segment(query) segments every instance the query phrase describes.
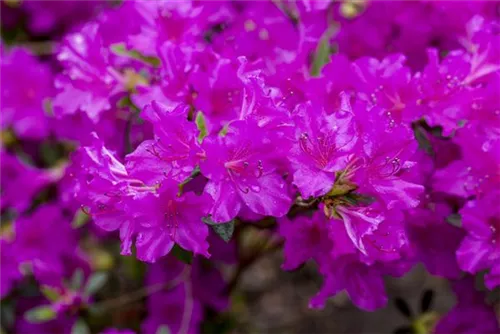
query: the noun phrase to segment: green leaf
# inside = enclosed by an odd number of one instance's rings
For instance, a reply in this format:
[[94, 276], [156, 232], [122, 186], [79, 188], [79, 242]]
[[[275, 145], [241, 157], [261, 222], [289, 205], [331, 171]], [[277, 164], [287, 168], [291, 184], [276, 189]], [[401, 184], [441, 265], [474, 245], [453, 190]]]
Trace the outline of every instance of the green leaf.
[[84, 279], [84, 274], [82, 269], [80, 268], [79, 268], [75, 270], [71, 279], [70, 286], [73, 290], [79, 290], [82, 286]]
[[94, 272], [89, 278], [86, 284], [84, 289], [84, 293], [89, 296], [94, 294], [102, 288], [106, 283], [109, 277], [108, 273], [104, 272]]
[[90, 221], [90, 217], [86, 213], [81, 210], [78, 210], [75, 214], [71, 225], [73, 229], [77, 229], [83, 226], [88, 222]]
[[350, 193], [346, 195], [346, 199], [352, 201], [352, 204], [357, 205], [362, 205], [367, 206], [375, 202], [376, 200], [375, 198], [367, 195], [356, 193]]
[[157, 330], [155, 334], [171, 334], [171, 332], [168, 326], [167, 325], [164, 325], [160, 326]]
[[315, 53], [310, 72], [311, 76], [319, 76], [320, 73], [323, 66], [329, 62], [330, 54], [330, 44], [328, 38], [322, 37], [319, 42]]
[[40, 146], [40, 154], [44, 163], [47, 165], [51, 166], [55, 164], [59, 158], [59, 153], [58, 155], [57, 149], [54, 144], [48, 141], [44, 141]]
[[193, 257], [193, 253], [190, 252], [185, 250], [179, 246], [175, 244], [172, 250], [172, 255], [176, 257], [179, 260], [187, 264], [191, 264], [192, 262]]
[[462, 222], [461, 215], [457, 213], [453, 213], [446, 217], [446, 221], [452, 225], [459, 228], [462, 226]]
[[43, 109], [46, 115], [51, 116], [53, 116], [54, 115], [53, 102], [51, 98], [45, 98], [43, 101]]
[[210, 217], [201, 218], [205, 224], [210, 225], [214, 232], [222, 238], [225, 242], [229, 242], [231, 239], [234, 232], [235, 226], [235, 221], [233, 220], [223, 223], [217, 223], [213, 221]]
[[226, 123], [220, 131], [219, 134], [219, 136], [223, 137], [226, 136], [229, 129], [229, 123]]
[[56, 314], [54, 310], [49, 306], [41, 306], [30, 309], [29, 311], [25, 312], [24, 316], [27, 321], [31, 323], [43, 323], [52, 320], [56, 317]]
[[110, 48], [113, 53], [117, 55], [134, 59], [155, 67], [159, 67], [161, 63], [159, 58], [151, 56], [147, 56], [142, 54], [136, 50], [128, 50], [125, 45], [124, 43], [117, 43], [112, 45], [111, 46]]
[[58, 291], [55, 289], [49, 286], [42, 286], [41, 289], [42, 294], [50, 301], [52, 302], [56, 301], [61, 297]]
[[82, 319], [78, 319], [73, 326], [71, 330], [71, 334], [89, 334], [91, 333], [89, 328], [85, 321]]
[[433, 148], [431, 142], [429, 138], [426, 130], [420, 125], [416, 123], [414, 123], [413, 127], [415, 139], [417, 140], [420, 149], [424, 150], [427, 154], [432, 155], [433, 155]]
[[198, 142], [201, 143], [202, 143], [203, 139], [208, 135], [207, 131], [205, 118], [202, 112], [198, 112], [196, 115], [195, 122], [199, 131], [200, 131], [198, 138]]
[[4, 299], [3, 301], [2, 299], [2, 304], [0, 309], [0, 313], [1, 325], [5, 327], [10, 328], [14, 326], [16, 321], [16, 317], [15, 308], [13, 304], [13, 302], [8, 301]]

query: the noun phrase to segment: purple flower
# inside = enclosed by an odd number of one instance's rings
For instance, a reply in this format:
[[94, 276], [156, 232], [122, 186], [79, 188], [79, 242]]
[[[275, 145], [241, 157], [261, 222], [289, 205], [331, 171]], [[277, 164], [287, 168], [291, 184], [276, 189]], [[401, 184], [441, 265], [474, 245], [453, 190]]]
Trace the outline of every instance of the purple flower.
[[438, 322], [433, 332], [437, 334], [454, 333], [464, 334], [483, 333], [498, 333], [500, 329], [497, 318], [494, 311], [491, 306], [486, 304], [484, 295], [475, 289], [473, 279], [469, 276], [454, 283], [453, 288], [458, 300], [454, 308], [442, 318]]
[[445, 221], [446, 215], [442, 213], [441, 205], [437, 204], [435, 211], [423, 209], [417, 209], [409, 214], [407, 228], [411, 247], [414, 249], [417, 260], [422, 262], [428, 271], [434, 275], [455, 279], [459, 278], [462, 273], [458, 265], [456, 258], [456, 252], [464, 235], [463, 231]]
[[134, 221], [124, 210], [124, 201], [127, 196], [133, 196], [139, 192], [152, 191], [143, 182], [129, 177], [125, 168], [103, 144], [97, 135], [93, 134], [93, 139], [88, 146], [81, 147], [73, 156], [73, 171], [69, 173], [74, 179], [74, 189], [75, 197], [81, 202], [87, 213], [91, 215], [97, 225], [107, 231], [119, 230], [122, 243], [122, 254], [130, 254], [135, 230]]
[[63, 317], [52, 320], [42, 323], [31, 323], [21, 317], [19, 321], [16, 324], [16, 333], [37, 333], [42, 334], [65, 333], [69, 333], [73, 327], [76, 319], [73, 317]]
[[156, 194], [147, 193], [130, 201], [126, 210], [135, 216], [137, 223], [141, 225], [136, 242], [138, 259], [149, 262], [154, 262], [159, 258], [169, 253], [175, 242], [185, 249], [209, 258], [207, 236], [208, 238], [208, 227], [201, 219], [206, 216], [211, 205], [211, 198], [207, 195], [198, 196], [192, 193], [188, 193], [178, 196], [179, 191], [178, 184], [171, 180], [166, 180], [159, 188]]
[[14, 286], [16, 282], [22, 278], [22, 275], [19, 268], [20, 262], [17, 255], [16, 249], [13, 244], [6, 239], [0, 239], [1, 253], [0, 252], [2, 274], [0, 277], [0, 298], [4, 298], [10, 291]]
[[105, 5], [105, 1], [94, 1], [90, 3], [77, 1], [60, 1], [56, 3], [52, 2], [41, 2], [36, 1], [32, 2], [23, 2], [21, 5], [22, 9], [28, 14], [28, 27], [29, 31], [36, 35], [45, 35], [51, 33], [58, 33], [62, 29], [67, 29], [89, 19], [101, 9]]
[[374, 232], [385, 218], [381, 212], [380, 208], [366, 207], [337, 206], [336, 211], [341, 220], [343, 221], [346, 231], [354, 246], [362, 252], [366, 254], [366, 247], [363, 239], [366, 236], [374, 233]]
[[244, 56], [251, 61], [259, 60], [263, 60], [264, 64], [263, 68], [268, 68], [271, 72], [276, 68], [278, 64], [289, 63], [295, 59], [296, 51], [299, 46], [300, 36], [289, 17], [281, 11], [279, 7], [272, 3], [264, 2], [244, 2], [242, 5], [244, 9], [228, 21], [224, 30], [212, 40], [212, 44], [215, 50], [225, 56], [231, 58], [240, 56]]
[[324, 263], [330, 261], [332, 254], [353, 253], [354, 249], [349, 238], [344, 229], [342, 223], [338, 220], [329, 221], [322, 212], [318, 211], [311, 217], [298, 217], [292, 220], [284, 218], [279, 221], [279, 232], [285, 238], [284, 251], [285, 261], [281, 268], [288, 270], [293, 270], [310, 259], [314, 259], [317, 263]]
[[78, 32], [67, 35], [63, 41], [57, 57], [65, 69], [64, 74], [55, 81], [59, 92], [54, 99], [54, 109], [57, 116], [76, 113], [79, 109], [84, 112], [95, 122], [99, 120], [102, 112], [111, 108], [110, 97], [122, 90], [119, 86], [119, 75], [112, 68], [110, 62], [110, 50], [103, 45], [102, 38], [99, 33], [98, 23], [92, 22], [86, 25]]
[[50, 127], [50, 116], [44, 111], [46, 99], [52, 96], [53, 92], [53, 75], [49, 65], [41, 62], [26, 49], [16, 47], [6, 52], [2, 49], [1, 74], [2, 85], [1, 92], [2, 101], [1, 110], [2, 115], [1, 122], [2, 129], [12, 127], [16, 134], [20, 137], [26, 139], [43, 139], [49, 135]]
[[491, 290], [500, 284], [500, 209], [498, 205], [500, 198], [500, 192], [496, 191], [487, 195], [483, 198], [468, 202], [460, 212], [462, 216], [462, 223], [467, 235], [462, 242], [457, 252], [457, 257], [460, 267], [464, 270], [471, 273], [475, 273], [486, 269], [490, 271], [485, 277], [485, 283]]
[[103, 331], [99, 333], [102, 334], [134, 334], [136, 333], [132, 330], [128, 329], [120, 329], [112, 328], [108, 328]]
[[350, 179], [358, 186], [361, 193], [373, 196], [386, 204], [388, 209], [392, 209], [399, 205], [403, 208], [411, 208], [418, 206], [420, 194], [425, 190], [421, 185], [415, 184], [408, 173], [415, 164], [413, 160], [417, 145], [410, 130], [402, 125], [397, 125], [391, 118], [387, 119], [383, 116], [376, 116], [370, 119], [368, 115], [364, 117], [360, 115], [359, 119], [363, 121], [360, 135], [364, 138], [362, 150], [364, 154], [359, 158], [353, 157], [345, 171], [345, 177], [354, 174]]
[[205, 20], [207, 17], [203, 14], [203, 10], [212, 6], [203, 6], [193, 1], [189, 0], [178, 2], [144, 2], [138, 1], [134, 3], [137, 13], [138, 19], [141, 23], [139, 33], [128, 36], [128, 44], [134, 49], [148, 55], [154, 54], [155, 48], [150, 46], [158, 46], [166, 42], [180, 43], [184, 41], [194, 43], [198, 38], [201, 43], [201, 34], [206, 24]]
[[352, 64], [354, 76], [353, 85], [358, 97], [369, 103], [370, 107], [375, 107], [384, 113], [397, 121], [412, 121], [415, 115], [408, 114], [409, 108], [405, 107], [413, 98], [413, 92], [410, 85], [411, 73], [409, 68], [404, 65], [406, 58], [401, 54], [389, 55], [381, 61], [373, 58], [362, 58], [356, 61]]
[[253, 212], [259, 214], [280, 217], [286, 214], [291, 204], [291, 199], [287, 190], [286, 182], [276, 169], [273, 160], [274, 148], [277, 143], [270, 142], [267, 138], [267, 132], [250, 121], [240, 121], [231, 123], [228, 132], [224, 137], [216, 136], [210, 136], [205, 139], [202, 146], [206, 153], [206, 159], [200, 163], [201, 173], [210, 180], [204, 189], [215, 200], [211, 211], [212, 219], [216, 222], [226, 222], [237, 216], [244, 204]]
[[328, 192], [332, 187], [335, 180], [335, 174], [346, 166], [348, 155], [356, 144], [357, 139], [354, 121], [347, 95], [344, 94], [342, 108], [337, 112], [328, 116], [323, 108], [311, 104], [299, 105], [296, 110], [295, 116], [296, 130], [296, 141], [291, 151], [290, 158], [294, 172], [293, 177], [293, 182], [299, 189], [304, 198], [321, 196]]
[[175, 107], [167, 106], [154, 101], [150, 105], [146, 106], [142, 114], [143, 118], [149, 121], [153, 125], [155, 136], [154, 140], [144, 140], [135, 151], [126, 157], [126, 168], [130, 176], [140, 179], [150, 185], [159, 183], [166, 178], [171, 178], [179, 182], [183, 181], [189, 176], [200, 159], [201, 153], [197, 140], [198, 132], [196, 128], [196, 123], [187, 121], [189, 107], [181, 104]]
[[57, 173], [52, 174], [48, 172], [29, 165], [22, 161], [17, 157], [10, 154], [3, 150], [0, 152], [2, 164], [0, 169], [2, 177], [1, 180], [1, 205], [2, 209], [13, 208], [19, 212], [23, 212], [28, 209], [36, 195], [46, 186], [52, 182], [57, 180], [58, 176]]
[[33, 213], [29, 216], [22, 216], [15, 221], [14, 226], [15, 239], [13, 245], [15, 249], [20, 263], [27, 262], [31, 264], [34, 269], [48, 267], [55, 272], [62, 272], [64, 263], [63, 259], [63, 255], [74, 252], [76, 246], [75, 241], [75, 236], [71, 228], [69, 220], [63, 216], [61, 209], [55, 204], [46, 204], [41, 206]]
[[209, 70], [202, 69], [192, 74], [190, 79], [189, 84], [195, 92], [195, 97], [193, 103], [196, 108], [204, 113], [207, 117], [209, 130], [219, 131], [223, 125], [236, 118], [242, 106], [244, 91], [247, 79], [244, 74], [245, 64], [242, 60], [235, 60], [222, 58], [214, 61], [210, 66]]
[[323, 308], [327, 298], [340, 292], [345, 290], [355, 305], [365, 310], [371, 311], [384, 306], [387, 302], [387, 298], [382, 277], [383, 273], [374, 265], [371, 266], [359, 261], [356, 255], [346, 255], [325, 263], [321, 270], [325, 278], [322, 289], [310, 302], [310, 306], [316, 308]]
[[500, 162], [500, 141], [493, 136], [494, 140], [484, 142], [484, 137], [474, 130], [474, 128], [464, 129], [473, 131], [459, 131], [453, 141], [460, 145], [460, 158], [450, 163], [443, 168], [436, 170], [432, 178], [432, 187], [436, 190], [445, 193], [466, 198], [472, 195], [476, 195], [481, 196], [497, 189], [500, 184], [500, 173], [497, 167]]

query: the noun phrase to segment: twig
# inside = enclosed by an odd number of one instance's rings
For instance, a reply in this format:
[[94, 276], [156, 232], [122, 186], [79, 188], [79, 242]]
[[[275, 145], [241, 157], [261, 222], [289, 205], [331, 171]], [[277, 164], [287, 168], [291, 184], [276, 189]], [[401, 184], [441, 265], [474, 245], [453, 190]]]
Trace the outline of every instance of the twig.
[[274, 251], [280, 248], [284, 244], [284, 239], [281, 239], [276, 242], [272, 243], [272, 237], [271, 237], [261, 244], [257, 251], [252, 254], [248, 257], [242, 259], [233, 276], [226, 287], [226, 292], [230, 293], [234, 290], [241, 276], [248, 267], [250, 266], [263, 255]]
[[186, 279], [189, 274], [191, 270], [191, 266], [186, 266], [180, 274], [170, 281], [149, 286], [143, 288], [126, 295], [124, 295], [114, 299], [106, 300], [102, 302], [94, 304], [92, 308], [99, 309], [99, 311], [104, 311], [116, 308], [126, 304], [131, 303], [158, 292], [162, 291], [166, 291], [171, 289], [175, 287], [181, 283]]
[[135, 105], [130, 108], [131, 112], [126, 122], [124, 134], [124, 146], [125, 154], [128, 154], [132, 152], [132, 146], [131, 141], [130, 134], [134, 120], [136, 119], [139, 114], [139, 110]]

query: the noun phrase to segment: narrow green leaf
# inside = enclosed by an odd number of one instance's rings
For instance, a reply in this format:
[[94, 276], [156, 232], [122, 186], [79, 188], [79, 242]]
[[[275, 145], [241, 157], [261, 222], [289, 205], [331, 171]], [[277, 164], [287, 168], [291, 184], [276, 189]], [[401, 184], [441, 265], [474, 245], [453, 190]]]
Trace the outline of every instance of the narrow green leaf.
[[82, 269], [80, 268], [79, 268], [75, 270], [71, 279], [70, 286], [73, 290], [79, 290], [82, 286], [84, 279], [84, 274]]
[[157, 330], [155, 334], [171, 334], [171, 332], [168, 326], [167, 325], [164, 325], [160, 326]]
[[217, 223], [213, 221], [210, 217], [206, 217], [202, 219], [205, 224], [210, 225], [214, 232], [222, 238], [225, 242], [229, 242], [231, 239], [234, 232], [235, 227], [235, 223], [234, 220], [228, 221], [230, 222], [221, 223]]
[[40, 153], [44, 163], [50, 166], [53, 166], [57, 161], [59, 157], [57, 150], [57, 149], [54, 145], [54, 143], [48, 141], [44, 141], [40, 146]]
[[192, 262], [193, 257], [193, 253], [189, 252], [185, 250], [179, 246], [175, 244], [172, 250], [172, 255], [176, 257], [179, 260], [187, 264], [191, 264]]
[[428, 155], [433, 155], [433, 148], [427, 133], [425, 129], [420, 125], [416, 123], [414, 123], [413, 127], [415, 139], [416, 139], [419, 145], [419, 148], [425, 151]]
[[54, 310], [49, 306], [41, 306], [30, 309], [29, 311], [25, 312], [24, 316], [27, 321], [31, 323], [43, 323], [52, 320], [56, 317], [56, 314]]
[[453, 213], [446, 217], [446, 221], [452, 225], [456, 227], [461, 227], [462, 225], [461, 215], [457, 213]]
[[59, 292], [55, 289], [49, 286], [42, 286], [41, 289], [42, 294], [50, 301], [52, 302], [57, 301], [60, 297], [60, 296]]
[[89, 334], [91, 333], [89, 328], [85, 321], [82, 319], [78, 319], [73, 326], [71, 330], [71, 334]]
[[90, 296], [94, 294], [102, 288], [106, 283], [109, 277], [108, 273], [104, 272], [94, 272], [89, 278], [84, 289], [84, 293], [89, 296]]
[[2, 300], [2, 304], [0, 310], [0, 317], [2, 326], [9, 328], [13, 327], [14, 326], [16, 321], [16, 317], [15, 308], [12, 302], [6, 301], [6, 299]]
[[330, 52], [330, 48], [329, 39], [322, 37], [324, 38], [321, 38], [318, 44], [312, 64], [310, 72], [311, 76], [319, 76], [320, 73], [323, 66], [329, 62]]
[[115, 43], [117, 44], [112, 44], [110, 47], [111, 51], [117, 55], [124, 56], [128, 55], [127, 54], [127, 50], [125, 44], [126, 43]]
[[125, 43], [117, 43], [110, 46], [112, 52], [117, 55], [134, 59], [155, 67], [159, 67], [161, 63], [159, 58], [152, 56], [147, 56], [142, 54], [136, 50], [131, 50], [127, 49]]
[[77, 229], [85, 225], [90, 219], [88, 215], [84, 212], [81, 210], [77, 210], [77, 211], [75, 214], [71, 225], [73, 229]]
[[53, 102], [51, 98], [45, 98], [42, 103], [43, 103], [43, 109], [46, 115], [51, 116], [53, 116], [54, 115]]
[[202, 143], [203, 139], [207, 136], [207, 131], [205, 118], [202, 112], [199, 111], [196, 115], [195, 122], [199, 131], [200, 131], [198, 138], [198, 142], [201, 143]]
[[219, 136], [223, 137], [226, 136], [229, 129], [229, 123], [226, 123], [220, 131], [219, 134]]

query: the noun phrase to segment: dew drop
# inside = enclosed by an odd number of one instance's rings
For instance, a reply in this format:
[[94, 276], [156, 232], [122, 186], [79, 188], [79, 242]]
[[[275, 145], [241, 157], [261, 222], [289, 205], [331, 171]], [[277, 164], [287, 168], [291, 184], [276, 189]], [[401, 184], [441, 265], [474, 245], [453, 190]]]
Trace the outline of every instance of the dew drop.
[[253, 185], [250, 187], [253, 192], [258, 193], [261, 191], [261, 187], [256, 185]]

